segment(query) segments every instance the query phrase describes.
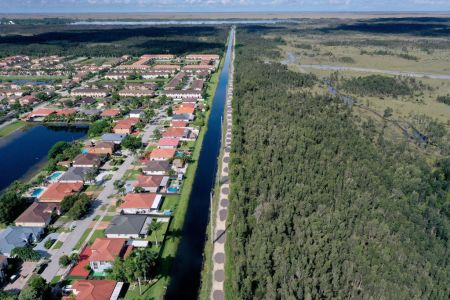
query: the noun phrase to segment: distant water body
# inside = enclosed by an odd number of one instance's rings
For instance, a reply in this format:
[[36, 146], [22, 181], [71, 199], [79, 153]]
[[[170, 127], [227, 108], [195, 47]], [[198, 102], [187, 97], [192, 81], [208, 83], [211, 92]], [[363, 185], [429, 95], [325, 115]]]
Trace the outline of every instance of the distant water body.
[[243, 25], [260, 24], [272, 24], [285, 23], [287, 22], [292, 23], [296, 23], [299, 21], [280, 19], [275, 19], [271, 20], [179, 20], [144, 21], [79, 21], [71, 23], [71, 25], [132, 25], [130, 26], [137, 25], [222, 25], [227, 24], [234, 25], [245, 24]]

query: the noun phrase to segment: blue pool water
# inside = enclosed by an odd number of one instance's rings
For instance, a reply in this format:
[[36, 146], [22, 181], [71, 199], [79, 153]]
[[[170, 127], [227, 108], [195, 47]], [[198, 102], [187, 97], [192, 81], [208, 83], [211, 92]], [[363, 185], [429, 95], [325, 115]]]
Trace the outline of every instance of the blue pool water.
[[42, 188], [38, 188], [34, 189], [31, 195], [32, 197], [37, 198], [43, 193], [44, 189]]
[[169, 186], [168, 191], [173, 193], [178, 192], [178, 188], [176, 187], [170, 187]]
[[58, 171], [53, 173], [47, 178], [51, 181], [55, 181], [63, 172]]
[[177, 151], [175, 155], [177, 157], [183, 157], [184, 156], [184, 152], [180, 151]]

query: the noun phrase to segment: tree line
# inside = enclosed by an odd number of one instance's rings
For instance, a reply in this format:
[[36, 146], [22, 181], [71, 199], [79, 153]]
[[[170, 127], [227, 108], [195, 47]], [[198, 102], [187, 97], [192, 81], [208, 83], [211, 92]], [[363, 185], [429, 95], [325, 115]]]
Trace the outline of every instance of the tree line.
[[233, 109], [233, 138], [230, 169], [231, 189], [229, 227], [227, 238], [226, 299], [313, 299], [322, 298], [447, 299], [450, 292], [449, 239], [450, 206], [447, 199], [450, 179], [450, 157], [430, 164], [406, 143], [394, 144], [382, 135], [356, 125], [351, 109], [332, 96], [312, 94], [309, 90], [316, 80], [311, 75], [292, 72], [280, 64], [264, 62], [264, 57], [273, 56], [274, 45], [260, 36], [268, 31], [247, 33], [242, 27], [237, 36], [236, 72]]

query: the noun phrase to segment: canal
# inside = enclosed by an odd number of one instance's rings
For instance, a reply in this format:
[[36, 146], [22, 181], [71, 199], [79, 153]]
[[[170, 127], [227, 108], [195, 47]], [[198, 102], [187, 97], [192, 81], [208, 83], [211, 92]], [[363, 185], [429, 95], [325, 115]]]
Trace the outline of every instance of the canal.
[[58, 141], [73, 141], [84, 137], [87, 131], [87, 127], [55, 127], [40, 125], [33, 125], [13, 133], [7, 137], [0, 139], [0, 191], [9, 186], [13, 181], [29, 177], [36, 172], [39, 167], [46, 162], [48, 150]]
[[182, 239], [178, 248], [171, 274], [172, 279], [167, 291], [166, 299], [181, 299], [186, 300], [193, 299], [197, 299], [199, 289], [207, 227], [209, 218], [210, 199], [210, 195], [214, 186], [218, 162], [218, 156], [220, 152], [222, 128], [222, 120], [226, 99], [226, 92], [228, 81], [228, 74], [231, 58], [232, 44], [234, 32], [232, 29], [229, 36], [227, 49], [224, 64], [220, 76], [213, 102], [205, 136], [203, 142], [190, 198], [186, 214], [184, 226], [181, 234]]

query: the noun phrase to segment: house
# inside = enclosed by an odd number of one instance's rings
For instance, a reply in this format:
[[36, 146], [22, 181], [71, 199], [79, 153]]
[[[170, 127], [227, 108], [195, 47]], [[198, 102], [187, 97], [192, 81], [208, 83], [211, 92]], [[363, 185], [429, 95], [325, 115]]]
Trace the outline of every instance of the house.
[[156, 148], [150, 153], [150, 157], [149, 157], [151, 161], [160, 161], [172, 159], [175, 155], [176, 154], [176, 150], [173, 148]]
[[193, 120], [195, 116], [192, 114], [175, 114], [172, 116], [172, 120], [179, 121], [187, 121], [185, 122], [191, 121]]
[[102, 89], [82, 88], [72, 89], [71, 94], [72, 96], [91, 97], [105, 97], [109, 94], [107, 89]]
[[89, 151], [90, 154], [99, 155], [112, 155], [114, 152], [116, 148], [116, 144], [114, 142], [110, 142], [100, 141], [95, 144], [95, 146], [90, 148]]
[[24, 96], [19, 99], [19, 102], [21, 106], [30, 105], [32, 105], [39, 101], [38, 100], [36, 97], [29, 95], [25, 96]]
[[57, 110], [56, 113], [59, 116], [68, 116], [74, 114], [75, 114], [78, 112], [74, 109], [70, 108], [66, 108], [66, 109]]
[[118, 93], [120, 97], [153, 97], [155, 94], [155, 92], [151, 90], [136, 90], [128, 89], [124, 89], [120, 91]]
[[164, 90], [176, 90], [178, 86], [183, 80], [186, 75], [184, 72], [179, 72], [181, 73], [176, 74], [172, 80], [164, 87]]
[[50, 184], [43, 194], [40, 195], [39, 200], [41, 202], [60, 202], [67, 196], [80, 192], [83, 186], [83, 182], [70, 183], [58, 182]]
[[6, 256], [2, 255], [0, 255], [0, 281], [3, 281], [5, 277], [6, 276], [5, 271], [8, 265], [8, 260]]
[[204, 64], [201, 64], [197, 65], [186, 65], [181, 69], [185, 72], [192, 73], [196, 73], [202, 71], [207, 71], [209, 72], [215, 70], [215, 65]]
[[[112, 280], [75, 280], [72, 286], [72, 291], [75, 297], [74, 300], [117, 300], [121, 293], [123, 286], [123, 282], [119, 282]], [[70, 295], [66, 299], [73, 299]]]
[[196, 105], [188, 105], [188, 103], [181, 105], [176, 108], [174, 112], [174, 114], [178, 115], [181, 114], [185, 114], [190, 115], [189, 117], [193, 119], [194, 118], [195, 106]]
[[56, 111], [52, 109], [44, 108], [38, 108], [29, 113], [27, 117], [28, 119], [39, 118], [44, 118], [52, 114], [56, 113]]
[[114, 133], [119, 134], [131, 134], [133, 131], [134, 125], [131, 125], [133, 124], [122, 122], [124, 123], [119, 123], [114, 126], [113, 131]]
[[174, 120], [172, 119], [171, 123], [171, 127], [176, 128], [184, 128], [188, 126], [188, 122], [187, 121], [179, 120]]
[[188, 60], [194, 60], [209, 61], [213, 60], [216, 61], [220, 59], [220, 56], [215, 54], [188, 54], [190, 55], [186, 55], [185, 59]]
[[191, 81], [191, 87], [189, 87], [193, 90], [198, 91], [202, 91], [204, 87], [204, 80], [198, 79]]
[[76, 183], [80, 182], [82, 183], [87, 182], [91, 180], [93, 180], [88, 177], [95, 175], [97, 172], [95, 168], [77, 167], [70, 167], [58, 180], [59, 182], [68, 183]]
[[144, 116], [144, 110], [142, 109], [133, 109], [131, 110], [130, 110], [129, 114], [129, 118], [133, 118], [142, 119]]
[[77, 101], [78, 106], [79, 105], [86, 106], [92, 105], [96, 103], [96, 100], [94, 98], [90, 97], [84, 97]]
[[81, 153], [74, 158], [73, 163], [72, 162], [73, 167], [90, 168], [99, 168], [102, 162], [102, 156], [99, 155], [95, 155], [87, 153]]
[[34, 227], [38, 227], [45, 228], [49, 224], [51, 220], [54, 215], [59, 213], [60, 204], [56, 203], [46, 203], [34, 202], [20, 215], [15, 220], [15, 226]]
[[79, 109], [78, 112], [80, 114], [88, 116], [98, 116], [100, 115], [102, 111], [98, 109]]
[[119, 115], [120, 114], [120, 110], [118, 109], [107, 109], [103, 111], [100, 115], [102, 117], [115, 117]]
[[147, 235], [149, 225], [152, 221], [152, 219], [145, 215], [127, 214], [129, 215], [117, 215], [113, 218], [105, 231], [106, 237], [114, 239], [119, 238], [134, 239], [145, 238]]
[[175, 55], [169, 54], [146, 54], [141, 56], [141, 59], [145, 59], [146, 61], [151, 60], [164, 60], [169, 61], [175, 59]]
[[159, 209], [161, 202], [162, 196], [158, 194], [152, 193], [128, 193], [124, 198], [122, 205], [120, 207], [124, 214], [148, 214], [151, 212]]
[[101, 140], [104, 142], [112, 142], [117, 145], [121, 144], [122, 140], [126, 137], [126, 134], [122, 134], [106, 133], [101, 136]]
[[158, 148], [165, 149], [176, 149], [180, 144], [180, 139], [178, 138], [162, 137], [158, 142]]
[[172, 72], [173, 71], [167, 71], [160, 70], [156, 71], [146, 71], [141, 73], [142, 78], [145, 79], [149, 79], [164, 78], [168, 78], [171, 76]]
[[32, 227], [14, 226], [10, 226], [0, 232], [0, 254], [9, 257], [11, 256], [11, 252], [14, 248], [19, 247], [24, 247], [30, 244], [30, 243], [37, 242], [45, 230], [41, 227]]
[[167, 96], [176, 100], [182, 100], [186, 98], [190, 98], [203, 99], [201, 91], [191, 90], [175, 90], [169, 91], [171, 90], [165, 90], [167, 91], [162, 91], [162, 94]]
[[167, 175], [170, 169], [170, 162], [167, 160], [163, 160], [157, 161], [159, 160], [153, 160], [155, 161], [150, 161], [145, 164], [143, 168], [143, 173], [146, 175]]
[[108, 238], [97, 238], [91, 246], [92, 252], [91, 256], [89, 258], [89, 263], [92, 270], [99, 275], [104, 274], [105, 271], [112, 268], [112, 264], [117, 257], [125, 258], [130, 252], [131, 254], [132, 247], [126, 244], [127, 239], [123, 238], [112, 239]]
[[113, 132], [117, 134], [131, 134], [133, 131], [135, 125], [140, 122], [139, 118], [125, 118], [127, 119], [123, 119], [119, 120], [113, 129]]
[[174, 73], [180, 70], [182, 68], [178, 65], [162, 64], [158, 65], [154, 65], [152, 69], [152, 71], [157, 72], [170, 72]]
[[166, 131], [162, 133], [163, 138], [164, 137], [171, 138], [181, 138], [179, 139], [187, 138], [189, 135], [189, 131], [191, 130], [184, 128], [175, 128], [169, 127]]
[[149, 176], [145, 175], [139, 175], [133, 185], [136, 188], [141, 188], [147, 192], [156, 193], [162, 188], [166, 188], [168, 184], [169, 178], [168, 176], [154, 175]]

